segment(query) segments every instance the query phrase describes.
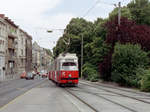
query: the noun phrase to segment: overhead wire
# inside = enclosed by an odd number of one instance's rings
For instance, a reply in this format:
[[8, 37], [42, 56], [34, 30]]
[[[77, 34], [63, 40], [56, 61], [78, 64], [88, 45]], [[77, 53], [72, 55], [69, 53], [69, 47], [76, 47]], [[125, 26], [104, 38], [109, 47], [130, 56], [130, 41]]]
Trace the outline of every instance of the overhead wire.
[[97, 0], [93, 6], [87, 10], [87, 12], [82, 16], [83, 18], [87, 16], [91, 10], [93, 10], [95, 7], [100, 1], [101, 0]]
[[100, 3], [112, 6], [115, 5], [113, 3], [109, 3], [101, 1], [102, 0], [97, 0], [93, 6], [88, 9], [86, 13], [81, 17], [84, 18], [96, 7], [98, 3]]

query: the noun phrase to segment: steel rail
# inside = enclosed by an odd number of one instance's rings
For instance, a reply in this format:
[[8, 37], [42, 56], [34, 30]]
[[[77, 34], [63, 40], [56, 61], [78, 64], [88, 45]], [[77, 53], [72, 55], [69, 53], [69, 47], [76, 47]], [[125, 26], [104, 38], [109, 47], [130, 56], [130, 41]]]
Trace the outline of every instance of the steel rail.
[[92, 85], [85, 83], [81, 83], [80, 81], [80, 84], [86, 85], [91, 87], [95, 87], [93, 88], [104, 90], [104, 91], [112, 93], [125, 97], [135, 100], [148, 104], [150, 104], [150, 102], [139, 99], [134, 97], [123, 94], [119, 93], [106, 89], [98, 87], [96, 87], [93, 85]]
[[[93, 93], [86, 90], [85, 92], [85, 90], [83, 91], [83, 88], [79, 88], [82, 89], [82, 91], [79, 92], [82, 92], [94, 95], [103, 99], [112, 103], [116, 105], [118, 105], [123, 108], [132, 112], [139, 112], [135, 110], [121, 104], [111, 100], [102, 96], [97, 93]], [[77, 90], [71, 90], [74, 91], [79, 91]]]
[[66, 91], [77, 99], [87, 106], [95, 112], [99, 112], [99, 111], [89, 104], [76, 95], [72, 92], [70, 91], [68, 91], [70, 90], [65, 88]]
[[[105, 87], [118, 90], [132, 93], [139, 95], [144, 96], [150, 97], [150, 95], [144, 94], [145, 93], [140, 93], [128, 90], [125, 90], [118, 87], [112, 87], [107, 85], [101, 84], [92, 84], [95, 85]], [[85, 80], [84, 82], [86, 83]], [[81, 81], [81, 83], [82, 83], [82, 82]]]

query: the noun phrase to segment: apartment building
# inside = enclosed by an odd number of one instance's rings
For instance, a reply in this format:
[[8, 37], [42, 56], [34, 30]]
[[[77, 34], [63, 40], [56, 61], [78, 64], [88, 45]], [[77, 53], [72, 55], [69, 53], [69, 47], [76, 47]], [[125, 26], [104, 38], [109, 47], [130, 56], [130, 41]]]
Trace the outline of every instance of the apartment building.
[[52, 57], [48, 55], [47, 51], [45, 51], [47, 50], [43, 48], [38, 45], [37, 42], [34, 42], [32, 48], [32, 64], [34, 69], [38, 71], [45, 70], [47, 69], [47, 67], [50, 63], [50, 61]]
[[36, 71], [40, 71], [38, 70], [41, 64], [40, 63], [40, 50], [41, 52], [40, 46], [36, 43], [38, 42], [34, 42], [32, 46], [32, 65], [33, 67]]
[[26, 50], [26, 67], [25, 65], [26, 72], [28, 72], [32, 71], [32, 37], [26, 33], [26, 42], [25, 46]]
[[26, 66], [26, 37], [27, 39], [26, 35], [26, 31], [25, 33], [22, 29], [18, 29], [18, 37], [19, 35], [18, 42], [18, 51], [17, 55], [18, 59], [18, 72], [20, 73], [27, 70], [25, 68]]
[[0, 81], [1, 81], [5, 79], [5, 74], [4, 76], [5, 72], [5, 68], [6, 70], [5, 65], [5, 55], [6, 51], [5, 50], [6, 46], [7, 34], [7, 26], [5, 22], [1, 17], [0, 19]]
[[7, 25], [7, 33], [8, 37], [7, 35], [6, 48], [6, 57], [5, 55], [6, 59], [5, 61], [6, 67], [6, 77], [9, 79], [14, 78], [18, 71], [17, 64], [18, 59], [17, 55], [18, 47], [17, 48], [18, 44], [18, 33], [17, 35], [18, 26], [14, 24], [14, 22], [7, 17], [5, 17], [5, 21]]
[[3, 14], [0, 14], [0, 80], [10, 79], [15, 78], [15, 77], [20, 75], [21, 72], [26, 71], [31, 71], [32, 67], [32, 37], [27, 33], [21, 29], [10, 19]]

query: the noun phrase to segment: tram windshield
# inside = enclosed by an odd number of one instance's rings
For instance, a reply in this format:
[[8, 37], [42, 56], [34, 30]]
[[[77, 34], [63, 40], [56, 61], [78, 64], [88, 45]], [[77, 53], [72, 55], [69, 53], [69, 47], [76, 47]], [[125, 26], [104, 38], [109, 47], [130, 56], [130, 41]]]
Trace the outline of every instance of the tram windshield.
[[65, 62], [63, 63], [62, 64], [62, 69], [65, 70], [77, 70], [77, 64], [73, 62]]

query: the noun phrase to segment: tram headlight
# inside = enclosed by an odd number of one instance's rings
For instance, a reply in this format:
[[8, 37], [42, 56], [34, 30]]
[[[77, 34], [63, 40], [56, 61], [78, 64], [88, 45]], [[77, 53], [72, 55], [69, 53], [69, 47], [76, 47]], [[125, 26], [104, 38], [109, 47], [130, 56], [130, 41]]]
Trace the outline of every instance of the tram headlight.
[[62, 72], [62, 76], [65, 77], [65, 72]]

